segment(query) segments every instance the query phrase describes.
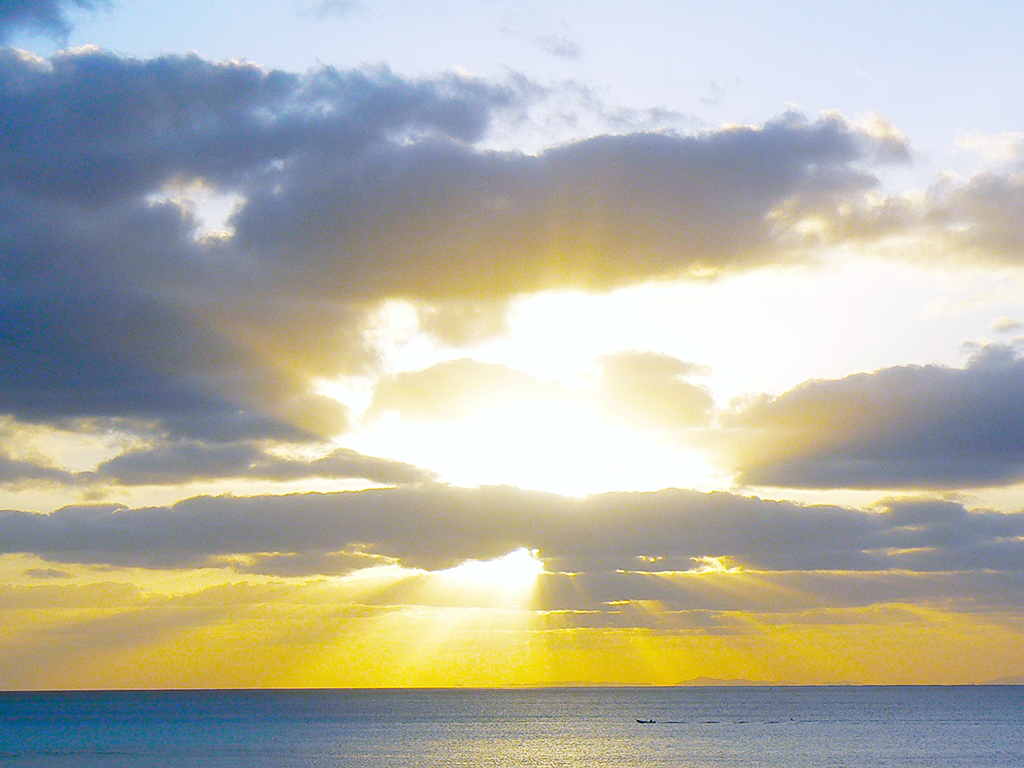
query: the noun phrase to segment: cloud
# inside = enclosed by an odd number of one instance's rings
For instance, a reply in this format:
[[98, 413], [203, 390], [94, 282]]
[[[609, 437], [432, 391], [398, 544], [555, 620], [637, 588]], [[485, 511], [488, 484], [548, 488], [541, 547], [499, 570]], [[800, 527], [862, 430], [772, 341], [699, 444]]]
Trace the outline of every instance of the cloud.
[[23, 485], [28, 483], [49, 482], [69, 483], [73, 481], [73, 474], [69, 472], [37, 462], [11, 458], [0, 454], [0, 485], [13, 484]]
[[443, 362], [423, 370], [398, 373], [383, 378], [378, 382], [367, 415], [373, 418], [389, 411], [397, 412], [407, 421], [424, 422], [468, 419], [482, 414], [497, 406], [526, 401], [564, 399], [570, 392], [560, 384], [542, 382], [529, 374], [514, 370], [503, 365], [486, 363], [467, 358]]
[[[639, 133], [597, 136], [531, 154], [481, 149], [492, 119], [542, 97], [541, 88], [513, 80], [503, 84], [450, 75], [410, 80], [383, 69], [348, 71], [323, 68], [302, 75], [180, 55], [137, 61], [95, 51], [58, 54], [46, 62], [0, 50], [0, 219], [0, 275], [6, 288], [0, 300], [0, 412], [36, 424], [83, 418], [122, 420], [166, 436], [169, 444], [244, 453], [263, 440], [313, 441], [346, 431], [350, 418], [345, 406], [316, 392], [319, 380], [378, 371], [368, 313], [390, 297], [416, 302], [425, 329], [453, 343], [474, 343], [504, 329], [504, 302], [518, 294], [558, 287], [604, 290], [640, 282], [739, 270], [804, 258], [819, 239], [915, 234], [1010, 259], [1018, 252], [1020, 179], [1009, 170], [936, 185], [918, 206], [878, 195], [873, 167], [910, 157], [905, 137], [879, 117], [854, 122], [832, 112], [812, 121], [791, 112], [761, 126], [733, 126], [694, 135]], [[980, 360], [959, 371], [934, 366], [897, 368], [834, 382], [820, 382], [750, 405], [737, 416], [726, 451], [744, 483], [820, 487], [943, 487], [1011, 483], [1021, 478], [1014, 400], [1019, 364], [981, 365]], [[378, 385], [370, 415], [394, 409], [413, 419], [464, 418], [503, 399], [560, 398], [568, 391], [500, 366], [454, 360], [426, 371], [387, 377]], [[604, 358], [598, 402], [605, 412], [635, 428], [678, 431], [707, 425], [713, 404], [686, 364], [644, 352]], [[175, 195], [195, 184], [237, 201], [223, 237], [201, 237], [201, 212]], [[49, 470], [7, 463], [5, 473], [27, 479]], [[274, 463], [257, 455], [254, 465], [271, 474]]]
[[[462, 142], [481, 138], [495, 109], [512, 104], [518, 96], [511, 88], [450, 75], [420, 80], [404, 80], [385, 69], [344, 71], [326, 67], [302, 75], [262, 68], [246, 62], [215, 63], [191, 55], [135, 60], [91, 50], [59, 53], [47, 61], [31, 60], [6, 50], [0, 63], [5, 85], [0, 89], [0, 113], [5, 128], [3, 178], [25, 194], [93, 206], [156, 191], [173, 178], [199, 179], [216, 186], [268, 179], [260, 173], [275, 170], [274, 163], [304, 155], [345, 157], [405, 131], [436, 132]], [[43, 133], [50, 141], [37, 141]]]
[[1011, 317], [1005, 316], [996, 319], [990, 323], [990, 329], [997, 332], [1010, 332], [1017, 331], [1024, 327], [1024, 323]]
[[[792, 235], [803, 216], [825, 214], [875, 188], [874, 165], [907, 158], [906, 142], [891, 131], [829, 114], [812, 121], [791, 112], [761, 126], [735, 126], [696, 135], [649, 133], [598, 136], [529, 155], [480, 147], [494, 118], [520, 112], [547, 91], [520, 78], [497, 84], [450, 74], [411, 80], [382, 69], [343, 71], [327, 67], [298, 75], [241, 62], [213, 63], [194, 55], [135, 60], [92, 50], [61, 53], [43, 62], [6, 49], [0, 52], [0, 217], [9, 224], [0, 233], [0, 344], [7, 363], [0, 372], [0, 411], [37, 424], [76, 418], [118, 418], [153, 424], [173, 437], [230, 443], [279, 437], [314, 440], [339, 434], [349, 427], [349, 413], [339, 402], [317, 394], [317, 381], [377, 370], [369, 316], [382, 301], [400, 297], [419, 304], [425, 329], [455, 343], [471, 343], [503, 330], [503, 304], [517, 294], [561, 287], [601, 290], [659, 279], [733, 271], [806, 257], [804, 241]], [[235, 202], [222, 234], [206, 237], [201, 210], [182, 190], [197, 189]], [[664, 379], [657, 386], [674, 386], [695, 404], [699, 391]]]
[[589, 386], [572, 388], [558, 381], [541, 381], [530, 374], [501, 365], [465, 358], [447, 361], [422, 370], [403, 372], [380, 378], [365, 417], [375, 419], [390, 411], [411, 422], [457, 421], [471, 419], [501, 408], [533, 404], [572, 404], [590, 409], [594, 416], [627, 428], [678, 437], [681, 433], [708, 426], [715, 412], [714, 400], [706, 387], [685, 380], [706, 372], [701, 366], [656, 352], [633, 350], [601, 356], [596, 362], [599, 374]]
[[576, 43], [564, 36], [552, 35], [539, 35], [533, 38], [535, 45], [541, 50], [549, 54], [560, 58], [572, 60], [579, 59], [582, 53], [582, 48]]
[[347, 415], [340, 404], [313, 392], [312, 380], [372, 366], [374, 357], [362, 336], [369, 298], [357, 295], [310, 296], [275, 283], [255, 259], [224, 238], [198, 239], [196, 211], [177, 204], [166, 193], [194, 181], [217, 193], [240, 195], [274, 184], [278, 169], [299, 157], [344, 156], [407, 131], [440, 132], [462, 142], [481, 137], [492, 111], [516, 99], [510, 89], [447, 76], [421, 81], [401, 80], [385, 70], [342, 72], [327, 68], [300, 76], [241, 63], [214, 64], [194, 56], [170, 56], [142, 61], [91, 51], [58, 54], [47, 62], [0, 50], [0, 215], [7, 224], [0, 234], [0, 271], [6, 290], [0, 305], [0, 340], [7, 363], [0, 374], [0, 410], [29, 422], [81, 417], [115, 417], [158, 422], [173, 433], [202, 439], [336, 434], [347, 426]]
[[690, 383], [684, 378], [704, 372], [700, 366], [682, 361], [664, 354], [646, 351], [629, 351], [603, 356], [599, 361], [602, 373], [599, 395], [604, 411], [611, 419], [622, 422], [629, 427], [652, 431], [669, 431], [684, 430], [708, 424], [714, 410], [714, 400], [706, 387]]
[[832, 506], [806, 506], [719, 493], [667, 490], [654, 493], [616, 493], [578, 499], [502, 487], [463, 489], [438, 484], [356, 492], [253, 497], [197, 497], [166, 507], [131, 509], [116, 505], [67, 507], [47, 515], [14, 511], [0, 512], [0, 552], [34, 554], [56, 563], [88, 563], [179, 568], [230, 563], [231, 558], [274, 555], [293, 568], [352, 568], [353, 557], [390, 559], [410, 567], [445, 568], [469, 559], [494, 559], [519, 548], [538, 549], [549, 570], [593, 574], [623, 571], [666, 575], [697, 571], [694, 558], [718, 557], [747, 571], [947, 572], [978, 569], [1019, 574], [1024, 558], [1024, 515], [968, 510], [956, 503], [892, 500], [880, 511], [860, 511]]
[[1020, 264], [1024, 251], [1024, 234], [1019, 223], [1024, 207], [1024, 176], [1019, 169], [982, 171], [965, 179], [950, 174], [938, 177], [922, 199], [901, 199], [888, 202], [882, 224], [898, 237], [914, 234], [927, 247], [948, 259], [959, 260], [968, 259], [1016, 264]]
[[947, 609], [966, 614], [995, 610], [1019, 610], [1024, 601], [1019, 575], [976, 570], [953, 572], [861, 571], [743, 571], [734, 575], [654, 574], [642, 570], [607, 574], [545, 575], [539, 587], [542, 591], [541, 605], [549, 610], [590, 612], [590, 626], [644, 626], [665, 631], [709, 631], [741, 624], [749, 633], [765, 623], [815, 622], [823, 624], [861, 623], [872, 619], [854, 611], [868, 606], [911, 613], [940, 605]]
[[387, 485], [423, 482], [436, 479], [435, 473], [398, 461], [367, 456], [348, 449], [337, 449], [316, 458], [288, 458], [272, 453], [267, 446], [248, 443], [217, 444], [211, 445], [193, 441], [182, 441], [145, 448], [132, 449], [101, 463], [94, 473], [82, 473], [81, 477], [125, 485], [163, 485], [232, 478], [256, 480], [285, 481], [307, 478], [360, 478]]
[[107, 5], [104, 0], [5, 0], [0, 6], [0, 43], [4, 42], [17, 32], [24, 29], [43, 32], [55, 35], [66, 35], [70, 30], [70, 24], [67, 17], [67, 11], [72, 8], [90, 10]]
[[[582, 48], [565, 34], [558, 34], [552, 33], [544, 34], [508, 27], [502, 30], [504, 35], [521, 39], [527, 41], [535, 48], [552, 56], [568, 60], [574, 60], [579, 59], [583, 52]], [[563, 22], [563, 28], [568, 26]]]
[[[891, 257], [915, 260], [927, 264], [947, 264], [1020, 265], [1024, 259], [1024, 232], [1019, 223], [1024, 210], [1024, 172], [1020, 163], [1003, 163], [965, 177], [951, 172], [939, 173], [926, 190], [892, 194], [868, 194], [817, 217], [815, 234], [822, 242], [859, 244]], [[798, 222], [811, 220], [809, 211], [802, 217], [794, 210]]]
[[420, 327], [423, 331], [452, 346], [469, 346], [506, 333], [508, 329], [508, 305], [503, 301], [494, 301], [452, 300], [454, 301], [422, 303], [418, 305], [418, 315]]
[[[508, 152], [481, 152], [463, 144], [436, 138], [401, 147], [390, 146], [310, 167], [292, 166], [274, 191], [254, 194], [234, 218], [238, 243], [257, 255], [268, 268], [283, 260], [303, 263], [290, 282], [295, 291], [339, 290], [425, 301], [498, 298], [555, 287], [601, 289], [700, 272], [732, 271], [796, 257], [791, 243], [774, 236], [779, 225], [771, 219], [787, 202], [799, 197], [804, 208], [834, 205], [838, 199], [872, 188], [876, 182], [863, 165], [891, 152], [890, 139], [878, 140], [836, 115], [811, 123], [792, 113], [759, 128], [737, 127], [697, 136], [642, 134], [597, 137], [529, 156]], [[281, 281], [289, 284], [282, 264]]]
[[709, 79], [707, 86], [707, 95], [700, 98], [700, 102], [704, 105], [709, 106], [719, 105], [728, 90], [722, 84], [713, 79]]
[[962, 370], [937, 365], [893, 367], [834, 380], [812, 380], [776, 397], [759, 397], [731, 416], [725, 450], [739, 472], [738, 479], [746, 484], [816, 488], [945, 488], [1008, 485], [1024, 480], [1024, 362], [1010, 346], [993, 345], [977, 350]]
[[50, 579], [65, 579], [70, 577], [70, 573], [58, 569], [48, 568], [33, 568], [25, 570], [25, 575], [33, 579], [45, 580]]
[[177, 485], [233, 479], [285, 482], [303, 479], [361, 479], [384, 485], [399, 485], [437, 480], [437, 473], [396, 460], [368, 456], [349, 449], [336, 448], [309, 455], [309, 444], [302, 456], [286, 456], [280, 451], [298, 447], [287, 442], [205, 442], [189, 439], [157, 440], [142, 447], [130, 447], [113, 457], [100, 462], [94, 470], [74, 471], [53, 466], [44, 458], [19, 459], [0, 454], [0, 485], [18, 487], [43, 484], [71, 486], [106, 486]]
[[344, 18], [363, 9], [363, 4], [357, 0], [319, 0], [311, 4], [305, 12], [308, 15], [320, 20], [335, 18]]
[[[0, 342], [9, 364], [0, 369], [0, 409], [26, 422], [42, 422], [79, 417], [100, 417], [145, 420], [158, 419], [173, 432], [199, 437], [229, 439], [245, 435], [298, 436], [301, 432], [286, 422], [247, 409], [219, 384], [244, 375], [249, 362], [240, 351], [211, 336], [193, 319], [164, 302], [117, 294], [116, 288], [106, 295], [49, 295], [33, 289], [3, 301], [0, 310]], [[261, 382], [276, 387], [282, 396], [288, 395], [288, 380]], [[238, 391], [255, 383], [242, 381]]]

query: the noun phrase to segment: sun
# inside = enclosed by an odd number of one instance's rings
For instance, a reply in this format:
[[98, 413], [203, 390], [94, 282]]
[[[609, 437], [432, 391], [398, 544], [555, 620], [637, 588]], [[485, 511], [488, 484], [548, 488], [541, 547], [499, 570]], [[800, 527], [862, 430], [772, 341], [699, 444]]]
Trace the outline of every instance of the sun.
[[648, 436], [607, 422], [585, 404], [532, 402], [502, 405], [465, 420], [412, 425], [392, 415], [380, 419], [356, 435], [345, 435], [345, 445], [365, 453], [399, 459], [437, 472], [443, 481], [460, 486], [503, 485], [579, 497], [602, 492], [630, 490], [654, 490], [665, 487], [712, 488], [717, 480], [714, 469], [699, 455], [680, 446], [659, 443]]
[[508, 592], [510, 594], [519, 594], [532, 588], [539, 575], [545, 571], [543, 562], [538, 556], [538, 550], [521, 547], [503, 556], [492, 560], [468, 560], [452, 568], [438, 572], [438, 578], [460, 581], [466, 581], [481, 588]]
[[[338, 438], [339, 445], [372, 455], [395, 459], [436, 471], [443, 481], [460, 486], [507, 485], [577, 497], [604, 492], [684, 487], [710, 491], [730, 482], [709, 456], [675, 438], [616, 418], [602, 399], [600, 358], [605, 354], [644, 347], [640, 339], [614, 332], [607, 315], [631, 317], [651, 297], [620, 293], [611, 298], [569, 293], [553, 293], [513, 303], [507, 334], [468, 351], [446, 348], [424, 331], [413, 303], [389, 300], [377, 312], [372, 340], [383, 364], [381, 374], [318, 382], [318, 393], [342, 401], [353, 415], [351, 430]], [[414, 397], [391, 408], [373, 406], [378, 387], [390, 376], [418, 376]]]

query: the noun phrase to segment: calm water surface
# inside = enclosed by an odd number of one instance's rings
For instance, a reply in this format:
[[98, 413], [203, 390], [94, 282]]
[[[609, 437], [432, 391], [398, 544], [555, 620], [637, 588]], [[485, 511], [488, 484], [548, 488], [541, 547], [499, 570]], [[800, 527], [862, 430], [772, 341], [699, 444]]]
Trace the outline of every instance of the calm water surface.
[[1024, 686], [941, 687], [601, 688], [521, 690], [101, 692], [79, 693], [0, 693], [0, 766], [89, 768], [186, 767], [304, 768], [486, 766], [597, 766], [613, 768], [1019, 768], [1024, 767]]

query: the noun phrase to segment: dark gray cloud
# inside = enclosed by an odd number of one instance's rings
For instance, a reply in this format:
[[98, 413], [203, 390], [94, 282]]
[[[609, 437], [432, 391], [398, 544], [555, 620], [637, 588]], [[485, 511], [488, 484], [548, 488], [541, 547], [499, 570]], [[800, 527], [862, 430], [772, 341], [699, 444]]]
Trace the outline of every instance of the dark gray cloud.
[[463, 489], [438, 484], [344, 493], [253, 497], [196, 497], [168, 507], [129, 509], [115, 505], [67, 507], [48, 515], [11, 511], [0, 513], [0, 552], [35, 554], [52, 561], [178, 567], [216, 563], [231, 555], [273, 556], [281, 567], [349, 568], [357, 558], [394, 558], [405, 565], [438, 568], [468, 560], [500, 557], [517, 548], [539, 549], [549, 569], [594, 574], [620, 570], [662, 573], [693, 570], [701, 563], [693, 558], [716, 557], [754, 571], [948, 572], [965, 570], [1020, 574], [1024, 559], [1024, 513], [968, 512], [960, 503], [894, 500], [878, 511], [860, 511], [832, 506], [803, 506], [719, 493], [667, 490], [654, 493], [619, 493], [576, 499], [503, 487]]
[[[480, 152], [464, 144], [436, 138], [397, 148], [390, 145], [309, 168], [292, 165], [274, 190], [253, 195], [234, 220], [239, 246], [259, 255], [269, 269], [280, 262], [279, 280], [299, 291], [357, 292], [364, 296], [388, 295], [429, 301], [457, 298], [494, 298], [555, 287], [609, 288], [651, 279], [748, 268], [792, 256], [793, 243], [776, 238], [778, 223], [771, 219], [785, 203], [803, 211], [830, 207], [877, 184], [866, 165], [906, 150], [875, 139], [836, 115], [811, 122], [789, 113], [760, 128], [736, 128], [695, 136], [644, 134], [598, 137], [530, 156], [514, 153]], [[305, 265], [288, 278], [297, 258]]]
[[[308, 456], [310, 445], [304, 455], [282, 455], [281, 449], [291, 449], [293, 453], [298, 446], [280, 441], [236, 442], [159, 439], [145, 446], [129, 448], [112, 458], [101, 462], [95, 470], [74, 472], [52, 466], [41, 460], [12, 458], [0, 451], [0, 485], [18, 487], [45, 484], [69, 486], [113, 486], [172, 485], [234, 479], [286, 482], [303, 479], [361, 479], [384, 485], [400, 485], [437, 480], [436, 473], [400, 461], [370, 456], [345, 448], [336, 448]], [[7, 438], [18, 435], [13, 428]]]
[[308, 478], [357, 478], [387, 485], [423, 482], [436, 479], [435, 473], [398, 461], [367, 456], [348, 449], [336, 449], [323, 456], [309, 459], [285, 458], [268, 450], [268, 446], [250, 443], [207, 444], [196, 441], [182, 441], [149, 448], [132, 449], [100, 464], [94, 473], [81, 473], [77, 479], [92, 479], [124, 485], [163, 485], [232, 478], [257, 480], [286, 481]]
[[311, 379], [367, 366], [373, 359], [360, 338], [366, 302], [306, 296], [280, 289], [249, 255], [220, 241], [196, 239], [197, 220], [189, 209], [164, 201], [181, 186], [199, 182], [214, 192], [243, 194], [276, 183], [277, 170], [298, 158], [340, 157], [409, 132], [442, 133], [460, 142], [480, 138], [493, 110], [516, 100], [510, 89], [447, 76], [421, 81], [402, 80], [384, 70], [347, 72], [326, 69], [300, 76], [237, 63], [216, 64], [188, 55], [140, 61], [97, 52], [61, 53], [45, 63], [0, 51], [0, 216], [7, 224], [0, 233], [0, 342], [5, 362], [0, 373], [0, 410], [28, 421], [110, 416], [161, 421], [169, 431], [200, 438], [309, 433], [334, 434], [346, 427], [344, 408], [311, 392]]
[[936, 365], [895, 367], [834, 380], [813, 380], [776, 397], [761, 397], [734, 416], [727, 442], [741, 481], [749, 484], [817, 488], [946, 488], [1006, 485], [1024, 481], [1024, 361], [1009, 346], [993, 345], [976, 351], [962, 370]]
[[400, 133], [434, 131], [461, 142], [481, 138], [496, 107], [507, 106], [518, 97], [511, 89], [451, 75], [418, 81], [399, 78], [385, 69], [348, 71], [325, 68], [301, 75], [239, 62], [215, 63], [191, 55], [135, 60], [98, 52], [61, 53], [45, 62], [31, 61], [7, 50], [0, 60], [0, 117], [4, 131], [2, 177], [26, 195], [94, 206], [151, 192], [174, 177], [201, 178], [215, 184], [240, 183], [265, 171], [276, 161], [286, 161], [301, 155], [341, 158]]
[[57, 295], [41, 291], [23, 292], [0, 302], [0, 347], [8, 364], [0, 368], [0, 409], [25, 422], [44, 422], [85, 416], [141, 420], [158, 419], [172, 432], [210, 439], [234, 439], [251, 434], [298, 439], [302, 432], [289, 424], [247, 409], [217, 382], [244, 375], [248, 361], [227, 343], [210, 337], [197, 322], [166, 302], [110, 292], [106, 295]]
[[[737, 574], [696, 575], [686, 573], [658, 574], [642, 571], [573, 575], [543, 574], [538, 585], [538, 607], [546, 610], [588, 612], [589, 622], [570, 618], [570, 623], [594, 626], [641, 626], [662, 629], [702, 632], [741, 623], [749, 631], [757, 628], [746, 626], [751, 617], [737, 616], [736, 612], [755, 612], [759, 624], [770, 620], [771, 615], [785, 616], [785, 624], [797, 621], [826, 624], [880, 621], [877, 614], [856, 614], [856, 609], [875, 606], [877, 611], [898, 612], [897, 606], [937, 606], [960, 613], [977, 613], [994, 610], [1018, 611], [1024, 603], [1024, 586], [1019, 573], [972, 571], [949, 572], [865, 571], [851, 572], [793, 571], [744, 571]], [[659, 606], [656, 612], [648, 608], [653, 604]], [[831, 613], [822, 616], [822, 608]], [[918, 613], [916, 621], [925, 621]]]
[[[801, 257], [804, 242], [792, 234], [802, 215], [823, 216], [875, 187], [874, 165], [908, 157], [904, 140], [829, 114], [812, 122], [792, 112], [759, 127], [736, 127], [690, 136], [644, 133], [600, 136], [531, 155], [480, 149], [493, 118], [545, 97], [545, 90], [515, 77], [503, 84], [450, 75], [410, 80], [383, 69], [348, 71], [324, 68], [300, 75], [244, 63], [213, 63], [193, 55], [137, 60], [95, 51], [64, 52], [45, 62], [0, 49], [0, 219], [7, 223], [0, 235], [0, 411], [25, 421], [101, 417], [153, 422], [172, 435], [229, 442], [282, 435], [294, 440], [339, 434], [349, 426], [345, 407], [316, 393], [316, 381], [373, 369], [377, 362], [367, 331], [368, 312], [388, 297], [421, 302], [425, 326], [448, 339], [479, 339], [503, 328], [502, 304], [515, 294], [563, 286], [602, 289], [660, 278], [736, 270]], [[184, 201], [195, 188], [238, 200], [224, 236], [202, 236], [201, 209]]]
[[4, 43], [15, 33], [22, 30], [41, 32], [57, 35], [65, 35], [71, 30], [67, 15], [67, 10], [74, 8], [88, 10], [108, 5], [104, 0], [4, 0], [0, 5], [0, 43]]
[[74, 478], [72, 473], [35, 462], [11, 458], [0, 453], [0, 485], [13, 484], [21, 485], [42, 482], [71, 483]]

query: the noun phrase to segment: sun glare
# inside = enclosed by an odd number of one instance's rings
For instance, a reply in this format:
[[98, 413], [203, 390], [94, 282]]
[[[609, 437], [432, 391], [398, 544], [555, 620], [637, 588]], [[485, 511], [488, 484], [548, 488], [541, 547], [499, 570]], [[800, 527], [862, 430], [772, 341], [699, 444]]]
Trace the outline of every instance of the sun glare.
[[452, 568], [433, 573], [433, 578], [442, 589], [458, 593], [485, 598], [487, 604], [496, 607], [522, 607], [532, 594], [538, 577], [544, 570], [544, 563], [539, 559], [537, 550], [519, 548], [499, 558], [491, 560], [468, 560]]
[[391, 456], [438, 472], [445, 482], [466, 487], [504, 484], [572, 496], [623, 490], [653, 490], [669, 486], [710, 489], [720, 482], [710, 465], [694, 452], [657, 442], [642, 434], [606, 422], [584, 404], [531, 402], [501, 406], [467, 420], [414, 425], [388, 415], [345, 441], [346, 446], [371, 454]]
[[448, 576], [468, 579], [478, 583], [488, 582], [506, 585], [514, 585], [533, 582], [537, 575], [545, 571], [543, 562], [538, 558], [538, 549], [531, 550], [521, 547], [497, 559], [484, 561], [474, 560], [465, 561], [459, 565], [441, 572]]

